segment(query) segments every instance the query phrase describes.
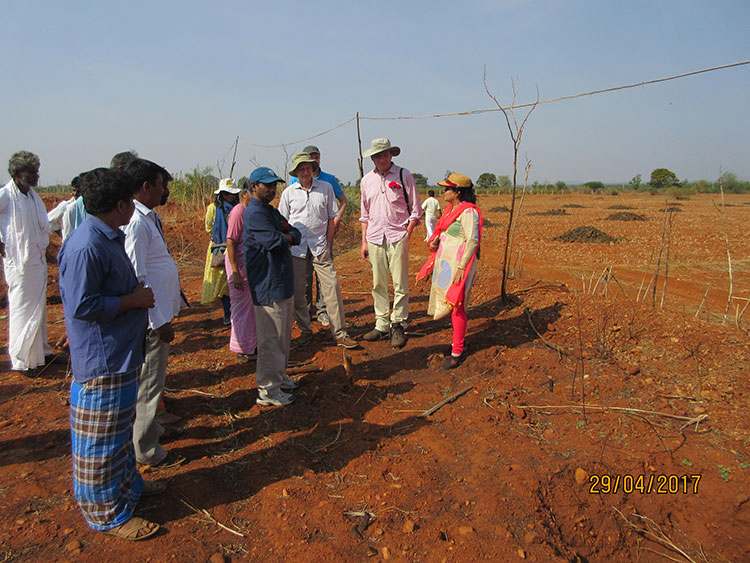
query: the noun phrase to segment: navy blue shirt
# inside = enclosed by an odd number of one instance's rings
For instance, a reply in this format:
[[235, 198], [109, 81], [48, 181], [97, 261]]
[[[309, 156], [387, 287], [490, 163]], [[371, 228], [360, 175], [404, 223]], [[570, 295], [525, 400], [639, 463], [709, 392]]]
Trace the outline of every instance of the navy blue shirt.
[[60, 293], [62, 299], [74, 379], [79, 384], [101, 376], [129, 373], [139, 367], [144, 362], [144, 342], [148, 319], [148, 309], [132, 309], [118, 316], [121, 296], [131, 294], [138, 283], [132, 264], [124, 249], [125, 234], [121, 231], [113, 229], [96, 217], [88, 215], [86, 219], [65, 241], [58, 256]]
[[294, 278], [290, 246], [285, 236], [286, 232], [291, 234], [295, 245], [301, 242], [301, 234], [299, 230], [289, 225], [276, 208], [252, 198], [248, 204], [244, 214], [243, 238], [245, 249], [245, 261], [248, 280], [255, 305], [267, 305], [290, 298], [294, 293]]

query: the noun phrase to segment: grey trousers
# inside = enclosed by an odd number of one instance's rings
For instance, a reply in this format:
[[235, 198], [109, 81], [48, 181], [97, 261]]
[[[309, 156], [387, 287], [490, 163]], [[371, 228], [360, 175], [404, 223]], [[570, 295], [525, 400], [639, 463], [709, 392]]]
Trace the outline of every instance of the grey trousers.
[[274, 395], [278, 392], [287, 368], [290, 347], [293, 316], [293, 296], [283, 301], [274, 302], [269, 305], [255, 305], [254, 310], [258, 340], [258, 353], [256, 371], [256, 383], [258, 388], [264, 390], [270, 395]]
[[171, 344], [161, 341], [155, 330], [147, 329], [145, 352], [145, 360], [138, 372], [138, 391], [136, 405], [136, 414], [133, 432], [133, 440], [137, 462], [150, 465], [160, 463], [166, 456], [168, 452], [160, 445], [159, 440], [164, 431], [157, 418], [158, 405], [164, 388], [168, 355]]
[[330, 321], [330, 328], [335, 340], [347, 335], [342, 294], [329, 246], [320, 256], [313, 256], [309, 250], [305, 258], [292, 257], [294, 270], [294, 318], [303, 334], [311, 334], [310, 317], [306, 296], [306, 288], [307, 284], [306, 273], [310, 261], [320, 283], [320, 292], [326, 304], [327, 313]]

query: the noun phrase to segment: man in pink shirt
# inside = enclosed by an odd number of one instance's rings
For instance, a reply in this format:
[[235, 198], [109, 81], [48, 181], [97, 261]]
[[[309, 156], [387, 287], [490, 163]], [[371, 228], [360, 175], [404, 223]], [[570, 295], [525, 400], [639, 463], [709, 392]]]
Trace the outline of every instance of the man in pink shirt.
[[[363, 153], [363, 157], [371, 157], [376, 168], [363, 177], [360, 184], [361, 198], [361, 214], [360, 219], [362, 234], [361, 253], [362, 259], [370, 261], [373, 274], [373, 295], [376, 323], [374, 329], [362, 336], [365, 341], [376, 341], [390, 337], [392, 348], [402, 348], [406, 342], [404, 329], [408, 316], [408, 259], [410, 235], [419, 222], [422, 212], [420, 199], [413, 176], [408, 170], [393, 163], [392, 158], [400, 154], [400, 148], [392, 145], [388, 138], [379, 138], [372, 141], [370, 148]], [[389, 317], [390, 303], [388, 289], [388, 277], [390, 273], [394, 288], [393, 308]]]

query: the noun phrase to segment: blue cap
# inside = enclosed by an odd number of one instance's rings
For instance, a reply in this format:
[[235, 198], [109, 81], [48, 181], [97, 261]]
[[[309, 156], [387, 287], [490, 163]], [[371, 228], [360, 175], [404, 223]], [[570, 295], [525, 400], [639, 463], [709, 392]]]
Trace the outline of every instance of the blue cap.
[[267, 184], [276, 182], [283, 181], [271, 168], [265, 167], [259, 167], [254, 170], [251, 174], [249, 178], [250, 183], [258, 183], [258, 182]]

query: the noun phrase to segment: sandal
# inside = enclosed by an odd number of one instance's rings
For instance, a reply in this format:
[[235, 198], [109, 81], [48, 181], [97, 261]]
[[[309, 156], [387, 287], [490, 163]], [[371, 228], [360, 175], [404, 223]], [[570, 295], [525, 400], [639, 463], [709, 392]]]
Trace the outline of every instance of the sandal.
[[158, 495], [164, 492], [167, 488], [167, 484], [163, 482], [159, 481], [144, 481], [144, 486], [143, 490], [141, 494], [142, 497], [149, 497]]
[[119, 526], [103, 531], [104, 534], [113, 536], [130, 541], [139, 541], [150, 537], [157, 533], [160, 527], [159, 524], [151, 522], [140, 517], [133, 517], [125, 523]]
[[464, 351], [461, 355], [457, 356], [450, 355], [446, 357], [442, 365], [442, 369], [447, 370], [453, 369], [461, 365], [466, 358], [466, 354]]

